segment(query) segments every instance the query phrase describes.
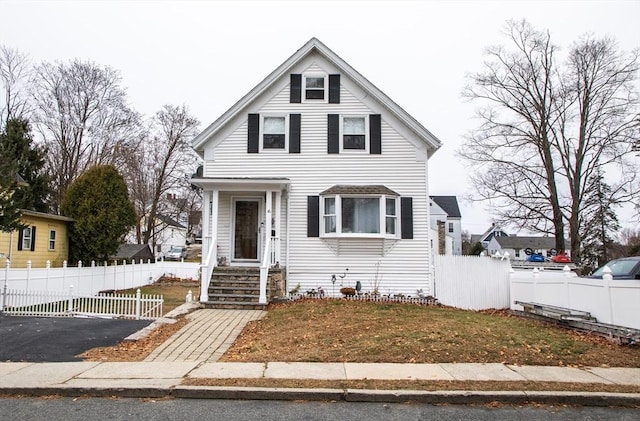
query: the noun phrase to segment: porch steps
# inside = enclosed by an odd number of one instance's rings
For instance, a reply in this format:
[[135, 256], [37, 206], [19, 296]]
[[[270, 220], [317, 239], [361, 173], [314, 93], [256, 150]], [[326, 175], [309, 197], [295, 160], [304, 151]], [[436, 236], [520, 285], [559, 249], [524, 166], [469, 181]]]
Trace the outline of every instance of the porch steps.
[[208, 301], [200, 303], [206, 308], [225, 309], [265, 309], [267, 304], [259, 304], [260, 282], [260, 277], [259, 268], [253, 267], [215, 267], [208, 290]]

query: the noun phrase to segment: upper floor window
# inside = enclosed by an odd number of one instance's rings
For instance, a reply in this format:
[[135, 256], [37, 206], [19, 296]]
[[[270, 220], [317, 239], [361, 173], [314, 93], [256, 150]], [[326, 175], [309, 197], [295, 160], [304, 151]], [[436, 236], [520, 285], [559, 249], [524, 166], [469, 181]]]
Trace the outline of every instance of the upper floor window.
[[451, 222], [449, 222], [448, 225], [448, 231], [449, 233], [453, 233], [454, 231], [454, 224]]
[[307, 76], [306, 75], [303, 77], [304, 95], [305, 100], [323, 100], [327, 97], [326, 92], [326, 76], [311, 75]]
[[56, 232], [55, 230], [50, 230], [49, 233], [49, 241], [48, 250], [51, 251], [55, 250]]
[[365, 117], [343, 117], [342, 132], [342, 149], [347, 150], [367, 150], [366, 121]]
[[285, 149], [286, 143], [286, 121], [285, 117], [264, 117], [263, 124], [263, 149]]

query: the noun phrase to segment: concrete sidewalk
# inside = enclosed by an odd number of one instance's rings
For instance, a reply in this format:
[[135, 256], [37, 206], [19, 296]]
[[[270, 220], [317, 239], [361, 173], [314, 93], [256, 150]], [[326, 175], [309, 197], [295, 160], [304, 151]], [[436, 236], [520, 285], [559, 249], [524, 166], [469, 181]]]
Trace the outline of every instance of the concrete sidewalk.
[[379, 364], [357, 363], [294, 363], [280, 362], [258, 363], [192, 362], [132, 362], [14, 363], [0, 363], [0, 394], [20, 394], [38, 396], [55, 394], [66, 396], [92, 395], [97, 396], [209, 398], [350, 400], [390, 402], [411, 401], [448, 403], [486, 403], [496, 401], [508, 403], [526, 403], [531, 402], [560, 404], [640, 406], [640, 394], [571, 392], [528, 392], [524, 391], [494, 392], [451, 391], [431, 392], [408, 390], [302, 389], [292, 389], [261, 387], [215, 387], [182, 385], [185, 379], [306, 379], [335, 381], [358, 380], [490, 381], [512, 382], [516, 381], [581, 383], [640, 386], [640, 368], [585, 368], [522, 366], [512, 366], [500, 364]]

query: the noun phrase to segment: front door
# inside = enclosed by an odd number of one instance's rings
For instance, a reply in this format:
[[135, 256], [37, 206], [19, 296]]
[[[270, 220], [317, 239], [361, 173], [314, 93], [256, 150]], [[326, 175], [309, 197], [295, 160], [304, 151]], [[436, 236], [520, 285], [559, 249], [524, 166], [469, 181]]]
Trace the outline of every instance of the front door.
[[252, 261], [257, 262], [260, 243], [260, 211], [261, 199], [256, 198], [252, 199], [234, 199], [233, 204], [234, 219], [233, 236], [233, 261]]

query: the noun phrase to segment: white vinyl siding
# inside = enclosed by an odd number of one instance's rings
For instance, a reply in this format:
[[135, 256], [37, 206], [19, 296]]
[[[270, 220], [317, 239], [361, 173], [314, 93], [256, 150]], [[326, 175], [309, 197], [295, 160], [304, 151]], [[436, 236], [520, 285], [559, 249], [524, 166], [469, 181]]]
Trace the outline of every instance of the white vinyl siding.
[[[391, 126], [383, 108], [372, 108], [363, 102], [366, 95], [342, 76], [340, 104], [305, 102], [298, 104], [289, 104], [288, 74], [285, 80], [275, 84], [281, 88], [272, 97], [255, 99], [261, 104], [250, 111], [266, 115], [301, 113], [301, 154], [247, 154], [247, 115], [237, 117], [229, 126], [234, 129], [224, 133], [224, 137], [214, 139], [207, 147], [215, 146], [215, 160], [204, 161], [204, 177], [281, 177], [290, 179], [288, 224], [290, 228], [289, 258], [285, 263], [286, 198], [282, 200], [281, 236], [282, 264], [288, 267], [287, 289], [300, 283], [302, 291], [322, 286], [326, 291], [331, 292], [331, 275], [349, 270], [342, 284], [354, 286], [356, 281], [361, 280], [364, 292], [368, 291], [377, 265], [382, 279], [380, 290], [382, 294], [395, 293], [415, 294], [418, 288], [429, 294], [430, 282], [428, 215], [427, 164], [423, 152], [417, 151], [415, 146], [419, 141], [407, 139]], [[365, 185], [384, 185], [401, 195], [413, 197], [413, 240], [371, 239], [342, 239], [338, 242], [328, 239], [307, 237], [307, 196], [317, 196], [329, 187], [340, 184]], [[348, 116], [368, 115], [382, 112], [382, 154], [345, 153], [327, 154], [327, 114], [336, 114]], [[218, 225], [220, 252], [224, 252], [229, 246], [224, 233], [230, 224], [226, 193], [221, 193]], [[291, 73], [317, 73], [336, 74], [338, 70], [314, 56], [317, 62], [310, 60], [306, 67], [296, 68]], [[400, 232], [399, 210], [396, 210], [396, 231], [398, 237]], [[321, 206], [320, 219], [328, 215]], [[395, 217], [388, 212], [380, 219]]]

